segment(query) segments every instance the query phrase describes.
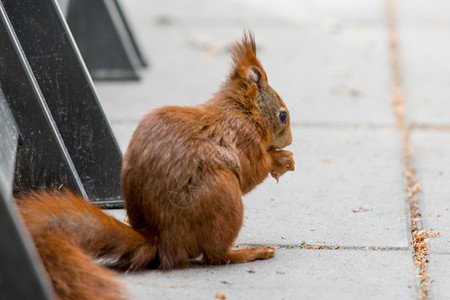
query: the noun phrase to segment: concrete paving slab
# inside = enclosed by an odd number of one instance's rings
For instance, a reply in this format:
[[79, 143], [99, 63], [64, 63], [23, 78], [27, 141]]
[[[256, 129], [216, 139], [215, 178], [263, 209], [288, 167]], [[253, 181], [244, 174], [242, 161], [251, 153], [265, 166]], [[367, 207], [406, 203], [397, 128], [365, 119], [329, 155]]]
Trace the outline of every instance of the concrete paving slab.
[[408, 124], [431, 125], [450, 125], [450, 120], [447, 113], [450, 109], [450, 71], [448, 67], [450, 60], [448, 53], [450, 42], [447, 37], [450, 30], [450, 2], [443, 0], [428, 2], [415, 0], [411, 1], [402, 0], [396, 1], [399, 45], [400, 53], [400, 61], [407, 106], [406, 116]]
[[396, 10], [396, 18], [401, 26], [417, 29], [427, 27], [445, 26], [450, 25], [450, 3], [446, 0], [435, 0], [431, 2], [419, 0], [396, 0], [394, 6]]
[[[238, 244], [265, 244], [298, 246], [302, 241], [312, 244], [333, 246], [337, 245], [353, 247], [380, 247], [385, 248], [408, 247], [410, 238], [406, 218], [407, 214], [405, 186], [401, 158], [400, 134], [393, 129], [365, 128], [294, 128], [293, 134], [299, 138], [291, 148], [296, 160], [296, 171], [285, 174], [278, 185], [271, 176], [253, 191], [244, 197], [245, 213], [244, 225], [237, 241]], [[302, 140], [301, 135], [306, 133], [311, 137]]]
[[450, 259], [449, 254], [431, 254], [429, 258], [430, 260], [428, 271], [429, 275], [430, 273], [431, 286], [429, 294], [429, 299], [450, 299], [450, 288], [449, 290], [450, 282], [450, 274], [448, 270], [450, 270]]
[[447, 37], [450, 29], [450, 25], [446, 28], [433, 27], [423, 28], [411, 28], [400, 26], [399, 31], [401, 66], [403, 77], [403, 82], [407, 106], [406, 109], [406, 119], [409, 124], [438, 126], [436, 125], [450, 125], [450, 119], [447, 112], [450, 111], [450, 70], [448, 67], [450, 60], [448, 53], [450, 46], [450, 42]]
[[268, 29], [257, 32], [264, 46], [261, 59], [265, 64], [273, 86], [277, 89], [284, 99], [291, 111], [293, 123], [320, 124], [354, 124], [395, 125], [390, 99], [391, 88], [388, 82], [389, 67], [387, 63], [387, 53], [384, 46], [386, 38], [381, 28], [370, 28], [355, 26], [344, 23], [342, 27], [337, 33], [328, 32], [321, 27], [298, 28], [286, 30]]
[[138, 120], [111, 120], [110, 118], [110, 124], [116, 139], [123, 154], [126, 150], [128, 146], [130, 140], [139, 122]]
[[[406, 218], [407, 212], [405, 201], [406, 197], [402, 163], [401, 142], [399, 133], [392, 129], [354, 128], [295, 128], [293, 134], [298, 144], [292, 147], [296, 161], [296, 172], [284, 174], [278, 185], [273, 178], [267, 178], [265, 182], [244, 198], [246, 219], [237, 243], [244, 244], [257, 244], [264, 243], [288, 245], [297, 245], [303, 241], [311, 244], [324, 243], [331, 246], [338, 244], [348, 246], [407, 247], [410, 239]], [[301, 134], [306, 132], [310, 138], [302, 138]]]
[[429, 244], [430, 253], [450, 253], [450, 155], [450, 132], [446, 131], [416, 130], [411, 135], [411, 140], [413, 155], [413, 166], [416, 171], [416, 181], [421, 185], [422, 191], [417, 194], [419, 204], [422, 212], [423, 223], [425, 229], [440, 232], [440, 236], [430, 239]]
[[134, 295], [133, 299], [216, 299], [221, 295], [225, 295], [227, 299], [412, 299], [416, 297], [417, 293], [411, 255], [408, 251], [375, 251], [278, 249], [277, 255], [272, 259], [237, 265], [220, 266], [194, 267], [183, 270], [176, 270], [165, 272], [153, 270], [140, 273], [129, 273], [119, 277]]
[[[214, 6], [207, 1], [198, 1], [197, 5], [183, 1], [162, 5], [146, 4], [142, 1], [130, 1], [125, 3], [133, 21], [141, 44], [151, 63], [150, 69], [144, 71], [142, 83], [113, 83], [97, 82], [96, 86], [107, 115], [111, 120], [133, 119], [138, 122], [147, 111], [165, 105], [196, 105], [209, 99], [224, 80], [230, 65], [229, 44], [240, 37], [244, 28], [254, 29], [259, 49], [259, 55], [268, 73], [271, 84], [282, 96], [291, 110], [294, 122], [328, 124], [345, 123], [355, 123], [391, 125], [395, 124], [390, 102], [389, 63], [386, 43], [387, 39], [380, 9], [371, 10], [371, 18], [378, 21], [370, 23], [358, 22], [353, 18], [359, 10], [364, 14], [369, 14], [369, 9], [354, 1], [337, 9], [338, 4], [330, 5], [331, 1], [323, 1], [310, 5], [305, 3], [295, 4], [296, 10], [283, 9], [278, 16], [276, 7], [266, 2], [258, 7], [266, 10], [270, 17], [265, 17], [256, 11], [247, 14], [241, 20], [233, 14], [237, 4], [250, 7], [248, 12], [258, 5], [251, 1], [224, 1]], [[278, 22], [280, 16], [284, 18], [287, 13], [314, 10], [317, 18], [299, 22]], [[158, 18], [167, 14], [175, 21], [162, 24]], [[223, 26], [221, 19], [229, 20], [230, 24]], [[368, 1], [369, 6], [375, 5], [375, 1]], [[128, 105], [127, 110], [123, 110], [123, 105]], [[337, 8], [332, 10], [328, 5]], [[352, 8], [356, 9], [352, 15]]]
[[149, 21], [157, 20], [161, 23], [167, 25], [179, 22], [184, 19], [194, 23], [200, 19], [211, 19], [210, 26], [218, 23], [218, 20], [228, 19], [234, 22], [245, 24], [247, 20], [254, 21], [259, 20], [262, 24], [266, 24], [272, 20], [279, 20], [282, 22], [313, 22], [324, 19], [344, 19], [348, 21], [369, 23], [373, 21], [378, 22], [383, 20], [383, 8], [379, 1], [375, 0], [367, 0], [363, 2], [358, 0], [319, 0], [313, 1], [281, 0], [276, 3], [269, 0], [232, 0], [218, 1], [198, 0], [192, 1], [174, 0], [169, 2], [162, 0], [149, 2], [144, 0], [125, 0], [124, 3], [126, 7], [134, 17]]
[[[352, 123], [384, 125], [391, 125], [395, 123], [390, 101], [389, 70], [387, 55], [384, 45], [386, 38], [381, 29], [362, 28], [348, 26], [337, 34], [330, 33], [318, 27], [306, 28], [266, 28], [262, 30], [255, 29], [260, 58], [268, 74], [270, 83], [282, 96], [292, 113], [292, 122], [320, 124], [343, 124]], [[117, 120], [127, 119], [140, 120], [145, 113], [157, 107], [165, 105], [196, 105], [208, 100], [219, 88], [227, 75], [231, 61], [227, 46], [242, 35], [242, 28], [238, 26], [224, 29], [181, 28], [168, 33], [166, 29], [154, 29], [150, 43], [159, 46], [152, 48], [151, 54], [153, 62], [151, 68], [143, 73], [145, 84], [127, 83], [111, 83], [97, 82], [96, 86], [106, 113], [110, 119]], [[200, 44], [212, 44], [213, 50]], [[121, 109], [124, 105], [131, 106], [126, 110]], [[289, 70], [293, 65], [296, 70]], [[309, 78], [317, 78], [313, 82]]]
[[[274, 259], [247, 264], [216, 267], [198, 267], [169, 272], [151, 271], [120, 276], [137, 299], [159, 298], [168, 299], [215, 299], [216, 293], [226, 295], [227, 299], [334, 299], [412, 299], [420, 297], [410, 246], [409, 210], [406, 200], [402, 135], [395, 126], [396, 122], [391, 102], [392, 82], [383, 2], [376, 0], [307, 1], [231, 0], [226, 1], [186, 0], [165, 1], [123, 0], [123, 4], [151, 65], [140, 82], [95, 82], [102, 103], [123, 150], [141, 117], [154, 108], [166, 105], [196, 105], [210, 98], [225, 78], [230, 64], [228, 45], [242, 34], [243, 28], [254, 29], [261, 59], [269, 76], [270, 83], [282, 96], [290, 109], [293, 119], [294, 143], [290, 148], [296, 159], [296, 172], [284, 175], [278, 184], [270, 178], [244, 198], [246, 218], [237, 245], [269, 244], [282, 246]], [[409, 124], [449, 125], [445, 112], [448, 105], [448, 72], [445, 68], [448, 30], [446, 10], [419, 0], [395, 1], [399, 22], [401, 64], [407, 103], [406, 117]], [[449, 134], [414, 130], [412, 135], [413, 161], [423, 192], [418, 194], [425, 228], [441, 231], [441, 237], [430, 240], [430, 274], [435, 283], [430, 291], [431, 299], [448, 298], [447, 251], [450, 240], [446, 208], [448, 173]], [[340, 246], [339, 250], [307, 250], [301, 241], [318, 246]], [[117, 209], [113, 214], [122, 221], [125, 212]], [[385, 251], [363, 251], [366, 247]], [[434, 4], [448, 5], [441, 0]]]

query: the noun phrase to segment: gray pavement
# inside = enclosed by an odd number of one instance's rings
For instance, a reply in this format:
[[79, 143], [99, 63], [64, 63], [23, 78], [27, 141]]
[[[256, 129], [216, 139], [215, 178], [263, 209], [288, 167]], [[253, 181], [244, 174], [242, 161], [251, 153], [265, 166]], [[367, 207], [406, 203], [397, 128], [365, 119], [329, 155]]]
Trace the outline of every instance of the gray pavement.
[[[295, 153], [296, 171], [283, 176], [278, 185], [271, 177], [245, 197], [245, 223], [236, 242], [239, 246], [269, 244], [280, 247], [275, 258], [246, 264], [222, 266], [194, 266], [188, 269], [165, 272], [154, 270], [119, 275], [134, 299], [215, 299], [224, 295], [227, 299], [419, 299], [426, 295], [430, 299], [450, 299], [450, 119], [450, 7], [447, 0], [424, 1], [420, 0], [333, 0], [300, 1], [238, 0], [215, 1], [195, 0], [150, 1], [146, 0], [121, 0], [143, 50], [150, 62], [150, 68], [144, 70], [140, 82], [95, 82], [102, 105], [121, 146], [124, 151], [136, 126], [145, 113], [163, 105], [194, 105], [204, 102], [216, 91], [228, 72], [230, 63], [228, 44], [241, 37], [244, 28], [252, 29], [256, 37], [259, 56], [268, 75], [270, 84], [278, 91], [291, 111], [294, 142], [288, 149]], [[411, 166], [415, 171], [414, 183], [419, 183], [422, 189], [413, 199], [418, 202], [422, 219], [418, 220], [423, 229], [441, 233], [428, 241], [428, 264], [424, 269], [431, 281], [428, 295], [423, 294], [418, 269], [415, 265], [410, 228], [411, 216], [407, 190], [404, 138], [410, 137]], [[405, 125], [399, 127], [392, 101], [396, 84], [392, 77], [390, 33], [386, 24], [388, 1], [395, 17], [402, 91], [405, 96]], [[126, 212], [118, 210], [110, 212], [122, 219]]]

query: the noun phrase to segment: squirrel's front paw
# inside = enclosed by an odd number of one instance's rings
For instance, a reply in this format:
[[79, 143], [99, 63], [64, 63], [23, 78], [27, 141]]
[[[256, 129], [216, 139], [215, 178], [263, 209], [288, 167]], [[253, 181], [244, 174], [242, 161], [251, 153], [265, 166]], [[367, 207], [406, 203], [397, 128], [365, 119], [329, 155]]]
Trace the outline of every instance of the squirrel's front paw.
[[278, 184], [279, 179], [282, 175], [288, 171], [294, 171], [295, 169], [295, 162], [293, 158], [293, 153], [289, 151], [283, 150], [277, 150], [275, 151], [271, 151], [270, 153], [272, 157], [272, 168], [270, 172], [271, 176], [276, 179]]

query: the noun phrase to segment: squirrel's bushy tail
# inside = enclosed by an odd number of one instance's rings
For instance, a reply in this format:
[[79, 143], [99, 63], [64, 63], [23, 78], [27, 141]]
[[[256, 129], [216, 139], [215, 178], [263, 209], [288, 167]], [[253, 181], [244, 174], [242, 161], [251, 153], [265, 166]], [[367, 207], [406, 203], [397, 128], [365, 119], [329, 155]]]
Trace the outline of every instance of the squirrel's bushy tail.
[[113, 272], [105, 268], [91, 263], [91, 258], [82, 251], [71, 242], [59, 236], [49, 234], [45, 234], [36, 239], [36, 245], [47, 272], [51, 279], [54, 290], [59, 299], [82, 299], [89, 300], [100, 299], [109, 300], [126, 299], [125, 290], [119, 282], [113, 279]]
[[114, 272], [91, 262], [96, 261], [105, 266], [120, 270], [135, 270], [145, 267], [155, 260], [156, 252], [156, 247], [148, 242], [144, 237], [125, 224], [102, 212], [99, 208], [82, 198], [68, 191], [45, 192], [41, 191], [24, 195], [16, 200], [26, 224], [32, 236], [45, 267], [51, 279], [55, 291], [59, 299], [126, 299], [126, 294], [121, 284], [113, 279]]

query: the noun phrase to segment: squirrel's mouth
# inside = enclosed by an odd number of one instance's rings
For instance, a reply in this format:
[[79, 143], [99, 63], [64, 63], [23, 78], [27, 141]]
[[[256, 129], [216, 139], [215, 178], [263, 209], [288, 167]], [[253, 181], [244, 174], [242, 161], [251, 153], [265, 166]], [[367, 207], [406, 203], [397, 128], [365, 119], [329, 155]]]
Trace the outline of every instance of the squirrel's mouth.
[[292, 143], [292, 134], [290, 128], [286, 128], [278, 134], [279, 135], [275, 137], [271, 136], [272, 140], [270, 142], [267, 146], [267, 151], [281, 150], [288, 146]]
[[268, 146], [267, 149], [268, 152], [273, 151], [278, 151], [283, 149], [281, 148], [272, 146]]
[[267, 151], [274, 151], [281, 150], [288, 146], [292, 143], [292, 138], [287, 138], [289, 139], [284, 139], [280, 142], [272, 144], [269, 144], [267, 147]]

